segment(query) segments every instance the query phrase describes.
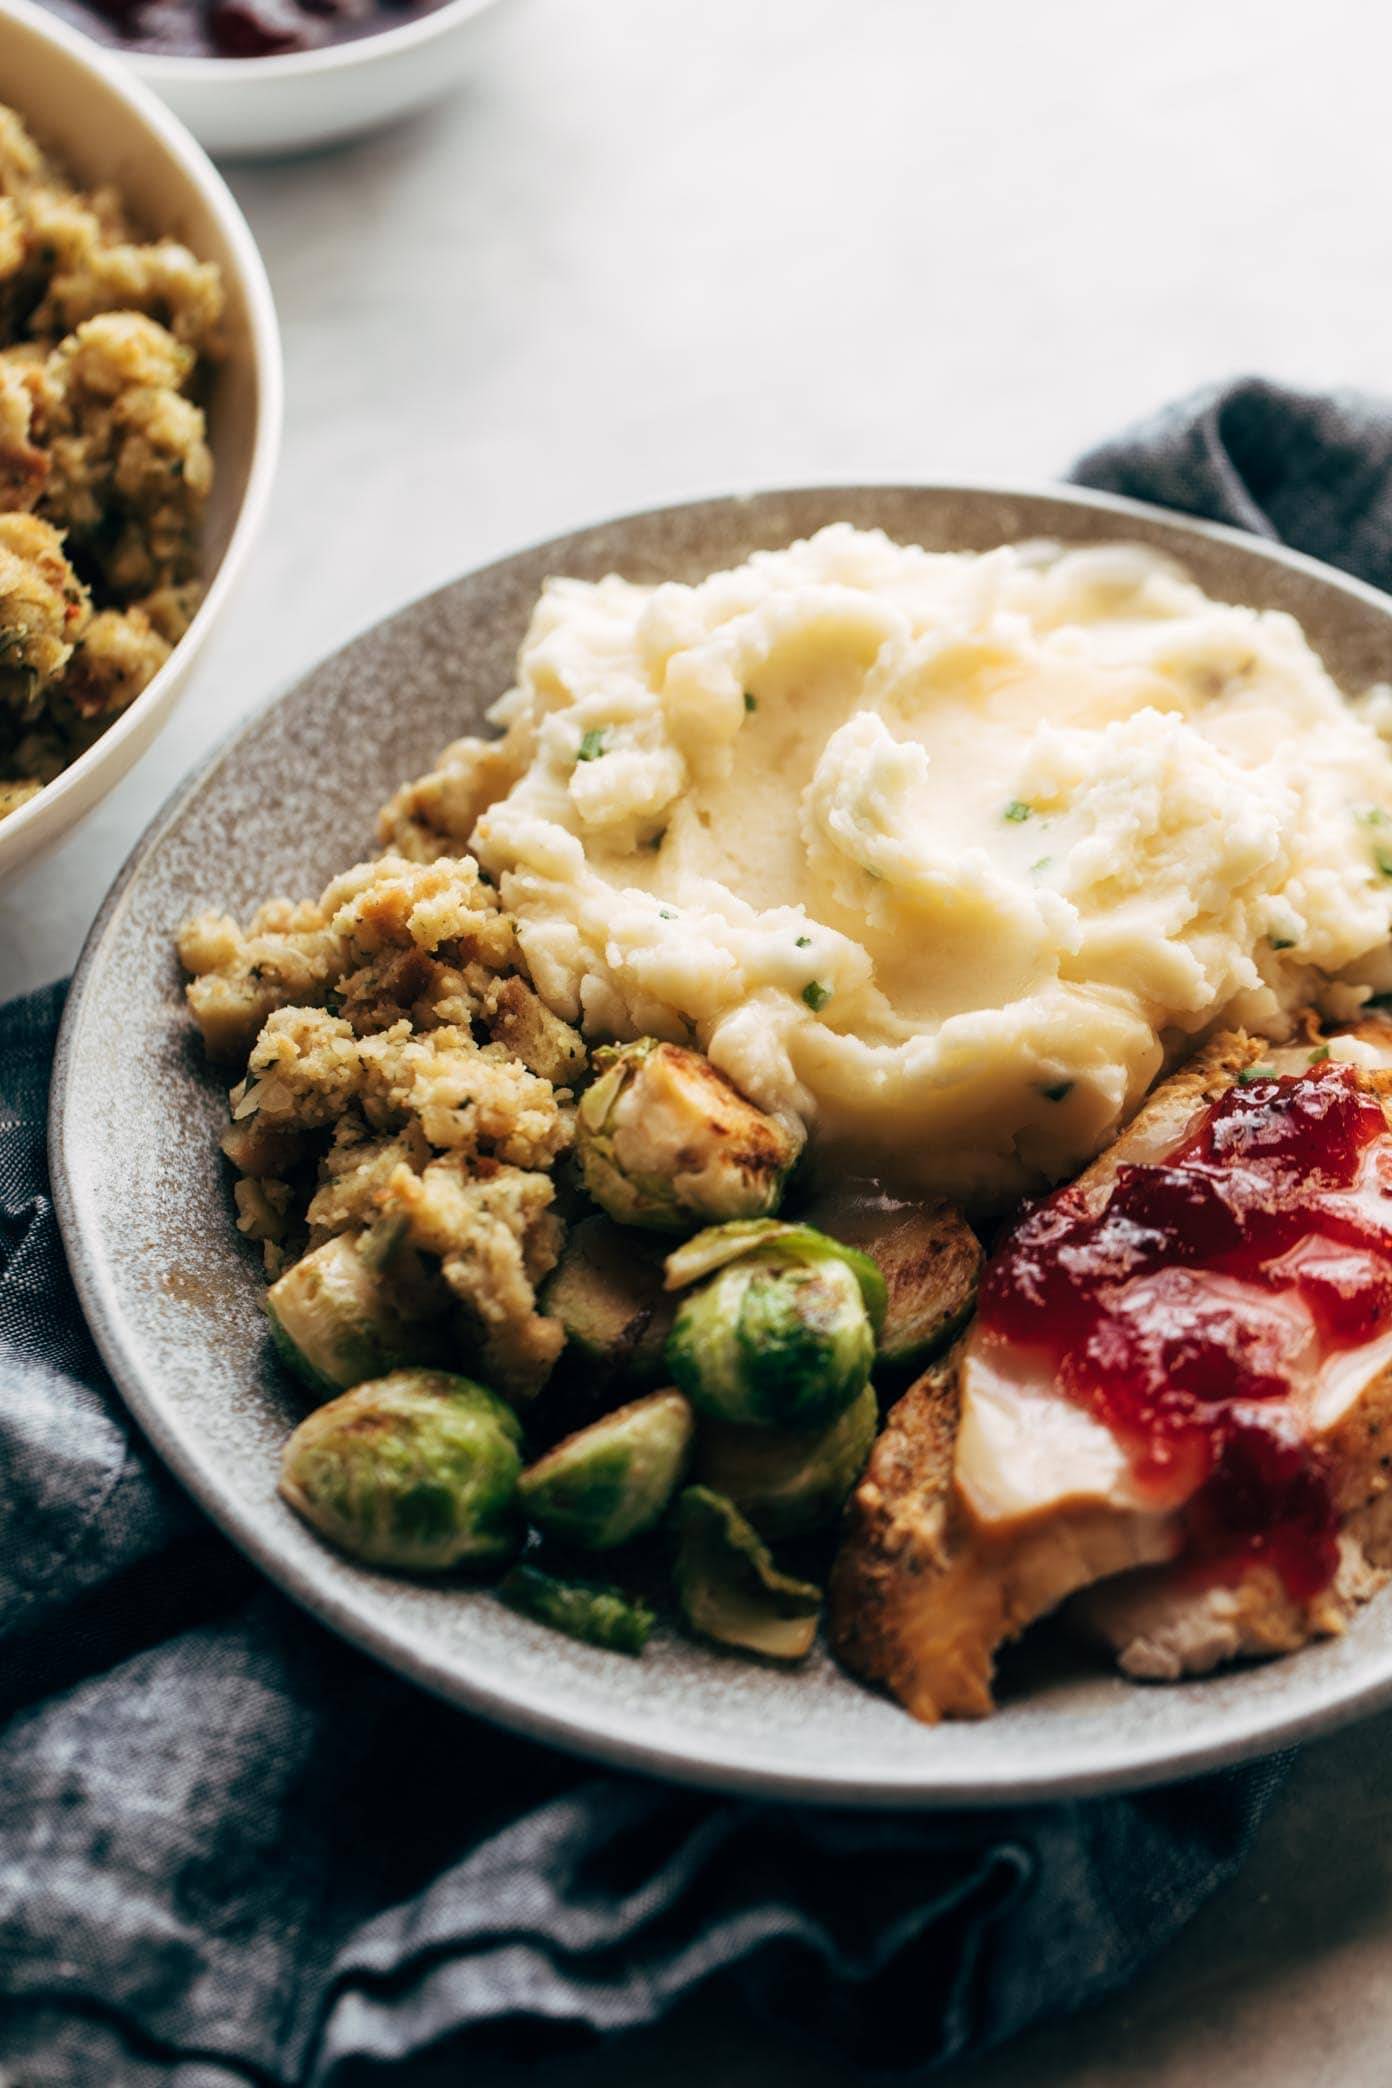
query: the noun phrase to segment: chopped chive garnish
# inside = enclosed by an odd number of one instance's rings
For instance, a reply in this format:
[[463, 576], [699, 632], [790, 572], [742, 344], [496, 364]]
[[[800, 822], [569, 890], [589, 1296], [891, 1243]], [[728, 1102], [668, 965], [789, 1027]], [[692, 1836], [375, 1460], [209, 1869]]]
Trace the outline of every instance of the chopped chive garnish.
[[1385, 848], [1378, 848], [1374, 853], [1377, 867], [1381, 874], [1386, 877], [1392, 878], [1392, 852]]
[[1032, 807], [1023, 801], [1011, 800], [1005, 809], [1003, 816], [1006, 820], [1017, 823], [1025, 820], [1031, 815]]
[[1312, 1066], [1330, 1059], [1331, 1054], [1329, 1045], [1327, 1043], [1309, 1052], [1308, 1064]]
[[581, 739], [577, 757], [579, 761], [588, 762], [600, 757], [605, 752], [605, 734], [603, 729], [592, 728], [585, 731]]
[[1262, 1080], [1277, 1078], [1275, 1066], [1264, 1062], [1244, 1067], [1237, 1075], [1237, 1085], [1246, 1086]]
[[811, 938], [806, 935], [800, 935], [795, 942], [795, 947], [800, 949], [810, 946]]
[[1269, 944], [1273, 951], [1282, 951], [1290, 949], [1295, 946], [1294, 938], [1272, 935], [1269, 939]]
[[663, 908], [659, 908], [659, 918], [665, 921], [672, 921], [675, 917], [674, 913], [670, 910]]
[[811, 981], [804, 988], [801, 996], [805, 1004], [814, 1012], [819, 1012], [832, 995], [832, 988], [816, 981]]
[[1031, 866], [1031, 873], [1036, 875], [1052, 865], [1053, 857], [1045, 855], [1036, 860]]
[[1360, 822], [1371, 827], [1380, 827], [1387, 823], [1386, 815], [1380, 807], [1371, 806], [1354, 814]]
[[743, 695], [744, 706], [746, 713], [754, 713], [757, 709], [757, 700], [752, 693], [746, 690]]
[[1041, 1091], [1045, 1098], [1053, 1102], [1060, 1102], [1066, 1098], [1072, 1090], [1074, 1084], [1072, 1080], [1065, 1080], [1054, 1084], [1044, 1086]]

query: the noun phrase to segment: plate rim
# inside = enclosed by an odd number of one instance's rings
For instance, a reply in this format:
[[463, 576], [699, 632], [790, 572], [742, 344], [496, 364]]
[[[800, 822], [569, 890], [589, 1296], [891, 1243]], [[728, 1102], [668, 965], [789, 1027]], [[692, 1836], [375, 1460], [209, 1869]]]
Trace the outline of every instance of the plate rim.
[[125, 1405], [156, 1454], [217, 1527], [281, 1592], [341, 1638], [437, 1697], [536, 1741], [605, 1765], [711, 1790], [776, 1800], [868, 1809], [937, 1809], [1057, 1801], [1186, 1781], [1332, 1731], [1392, 1703], [1392, 1648], [1384, 1670], [1312, 1707], [1271, 1716], [1257, 1697], [1254, 1715], [1234, 1716], [1223, 1735], [1185, 1745], [1166, 1738], [1152, 1747], [1097, 1749], [1067, 1768], [970, 1780], [907, 1767], [902, 1776], [879, 1771], [871, 1786], [857, 1779], [853, 1763], [843, 1772], [781, 1769], [741, 1760], [730, 1743], [710, 1735], [689, 1746], [632, 1736], [591, 1716], [574, 1717], [543, 1704], [529, 1687], [466, 1676], [380, 1625], [353, 1600], [355, 1568], [328, 1548], [306, 1569], [281, 1557], [273, 1538], [217, 1486], [186, 1446], [120, 1338], [120, 1313], [108, 1304], [106, 1271], [86, 1250], [74, 1164], [67, 1145], [67, 1100], [77, 1061], [85, 998], [103, 950], [142, 866], [194, 798], [273, 709], [364, 638], [459, 585], [613, 527], [760, 500], [833, 498], [838, 494], [976, 496], [1010, 501], [1053, 500], [1172, 528], [1259, 556], [1347, 593], [1392, 620], [1392, 595], [1273, 539], [1161, 506], [1060, 481], [1012, 484], [991, 480], [844, 480], [700, 496], [624, 512], [519, 547], [464, 571], [361, 626], [316, 662], [299, 668], [224, 734], [171, 791], [133, 845], [95, 917], [72, 973], [54, 1052], [47, 1127], [50, 1186], [67, 1264], [89, 1331]]

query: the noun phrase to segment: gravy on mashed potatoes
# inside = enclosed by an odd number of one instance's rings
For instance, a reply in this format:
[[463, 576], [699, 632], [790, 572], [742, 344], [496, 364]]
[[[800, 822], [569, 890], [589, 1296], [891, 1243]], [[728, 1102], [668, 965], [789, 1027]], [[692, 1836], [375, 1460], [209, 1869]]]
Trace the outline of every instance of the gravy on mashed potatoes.
[[654, 1035], [697, 1043], [755, 1101], [815, 1129], [818, 1144], [870, 1171], [988, 1204], [1074, 1170], [1114, 1132], [1182, 1044], [1223, 1022], [1282, 1037], [1305, 1005], [1347, 1020], [1370, 994], [1392, 988], [1392, 692], [1344, 698], [1291, 617], [1213, 601], [1176, 566], [1141, 547], [1006, 546], [984, 554], [936, 554], [841, 524], [694, 585], [553, 579], [545, 589], [520, 654], [517, 683], [493, 709], [502, 742], [461, 741], [387, 809], [383, 833], [404, 854], [434, 854], [467, 840], [498, 887], [536, 986], [553, 1010], [596, 1036]]

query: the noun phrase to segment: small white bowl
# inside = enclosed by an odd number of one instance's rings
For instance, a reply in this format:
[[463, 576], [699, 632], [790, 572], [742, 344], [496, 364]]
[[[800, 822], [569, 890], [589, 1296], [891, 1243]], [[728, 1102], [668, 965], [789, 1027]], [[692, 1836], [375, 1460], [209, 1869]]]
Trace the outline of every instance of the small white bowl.
[[200, 148], [154, 96], [102, 49], [23, 0], [0, 0], [0, 94], [82, 185], [113, 184], [145, 231], [181, 238], [200, 258], [220, 265], [227, 298], [225, 357], [216, 368], [209, 406], [209, 435], [216, 471], [204, 529], [204, 600], [170, 659], [110, 729], [35, 798], [0, 822], [0, 880], [72, 826], [126, 773], [169, 716], [200, 650], [223, 609], [266, 510], [279, 449], [283, 384], [278, 324], [266, 273], [248, 226], [225, 184]]
[[132, 50], [122, 56], [212, 152], [231, 157], [257, 157], [304, 150], [347, 139], [408, 113], [449, 90], [472, 64], [477, 23], [497, 0], [446, 0], [444, 5], [404, 23], [310, 51], [248, 59], [162, 56]]

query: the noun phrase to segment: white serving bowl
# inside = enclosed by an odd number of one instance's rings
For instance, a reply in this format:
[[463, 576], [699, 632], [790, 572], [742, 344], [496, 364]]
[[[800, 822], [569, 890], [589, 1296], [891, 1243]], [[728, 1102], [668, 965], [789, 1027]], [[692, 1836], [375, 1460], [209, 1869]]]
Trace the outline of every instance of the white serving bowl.
[[497, 0], [446, 0], [443, 5], [408, 22], [308, 52], [248, 59], [160, 56], [131, 50], [125, 60], [167, 103], [211, 152], [233, 157], [257, 157], [305, 150], [346, 139], [395, 119], [441, 95], [458, 82], [472, 62], [478, 21]]
[[147, 233], [173, 235], [221, 269], [227, 298], [226, 355], [217, 368], [209, 402], [209, 436], [216, 472], [204, 530], [205, 599], [168, 662], [104, 735], [34, 799], [0, 822], [0, 879], [74, 825], [126, 773], [169, 716], [202, 647], [223, 610], [266, 509], [279, 448], [282, 413], [280, 332], [264, 267], [246, 222], [221, 177], [189, 134], [119, 60], [24, 0], [0, 0], [0, 99], [10, 104], [81, 185], [113, 184]]

